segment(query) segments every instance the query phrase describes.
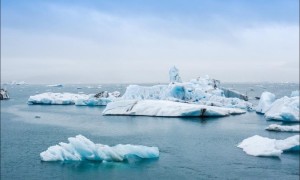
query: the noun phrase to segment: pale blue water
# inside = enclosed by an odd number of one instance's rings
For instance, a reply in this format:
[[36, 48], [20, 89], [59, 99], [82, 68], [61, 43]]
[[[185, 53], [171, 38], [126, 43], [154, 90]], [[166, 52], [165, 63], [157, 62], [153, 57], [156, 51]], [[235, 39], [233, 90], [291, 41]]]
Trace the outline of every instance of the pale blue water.
[[[91, 107], [27, 105], [27, 100], [30, 95], [47, 91], [62, 92], [74, 92], [95, 93], [101, 90], [117, 90], [124, 92], [126, 85], [102, 85], [102, 89], [87, 89], [85, 85], [68, 85], [62, 88], [50, 88], [43, 85], [6, 85], [11, 97], [9, 101], [1, 101], [1, 179], [295, 179], [299, 180], [299, 153], [285, 153], [279, 158], [265, 158], [249, 156], [235, 146], [242, 140], [256, 134], [272, 138], [284, 139], [297, 133], [285, 133], [269, 132], [263, 129], [270, 124], [279, 122], [266, 121], [263, 116], [259, 115], [254, 112], [221, 118], [173, 118], [151, 117], [107, 116], [102, 116], [101, 113], [104, 107]], [[109, 163], [89, 162], [40, 162], [39, 153], [60, 142], [67, 142], [67, 138], [78, 134], [82, 134], [96, 143], [112, 145], [123, 143], [138, 144], [150, 146], [158, 146], [160, 150], [160, 158], [156, 160], [134, 160], [123, 163], [113, 162]], [[279, 97], [290, 94], [292, 90], [300, 89], [298, 84], [267, 84], [263, 85], [247, 84], [224, 84], [247, 94], [251, 97], [258, 96], [265, 90], [271, 91]], [[42, 118], [35, 118], [36, 114]], [[75, 89], [79, 86], [84, 89]], [[258, 102], [252, 99], [253, 104]], [[250, 91], [251, 87], [255, 91]]]

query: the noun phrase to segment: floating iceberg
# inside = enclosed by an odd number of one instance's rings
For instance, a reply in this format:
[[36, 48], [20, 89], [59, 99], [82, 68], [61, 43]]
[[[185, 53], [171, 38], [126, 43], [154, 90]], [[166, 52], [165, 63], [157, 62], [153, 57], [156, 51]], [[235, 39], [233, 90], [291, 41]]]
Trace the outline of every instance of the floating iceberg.
[[275, 95], [272, 93], [268, 92], [264, 91], [266, 92], [263, 92], [260, 98], [260, 100], [257, 107], [256, 108], [256, 112], [260, 113], [264, 113], [263, 114], [270, 108], [272, 104], [275, 100]]
[[270, 120], [275, 120], [291, 122], [299, 122], [299, 96], [289, 98], [289, 97], [286, 96], [279, 99], [277, 99], [265, 113], [265, 117]]
[[271, 131], [275, 131], [290, 132], [300, 132], [300, 126], [298, 125], [284, 126], [282, 125], [272, 124], [270, 125], [265, 129]]
[[117, 97], [120, 96], [120, 93], [116, 91], [117, 92], [110, 93], [106, 91], [101, 92], [95, 95], [93, 94], [88, 95], [86, 94], [60, 93], [53, 93], [51, 92], [39, 94], [32, 96], [30, 96], [28, 100], [28, 104], [35, 104], [56, 105], [72, 105], [74, 104], [80, 106], [97, 106], [106, 105]]
[[47, 85], [47, 87], [63, 87], [63, 85], [61, 84], [54, 84], [50, 85]]
[[128, 144], [124, 145], [120, 144], [112, 147], [105, 145], [100, 144], [96, 144], [91, 141], [85, 137], [81, 135], [77, 135], [76, 137], [72, 137], [68, 138], [69, 143], [64, 143], [62, 142], [57, 145], [49, 147], [46, 151], [40, 153], [41, 161], [81, 161], [85, 160], [98, 161], [123, 161], [133, 156], [136, 156], [140, 158], [159, 158], [159, 149], [156, 147], [150, 147], [139, 145], [132, 145]]
[[286, 139], [282, 140], [271, 139], [267, 138], [256, 135], [243, 140], [238, 146], [238, 147], [243, 149], [247, 154], [254, 156], [275, 156], [279, 157], [284, 151], [298, 151], [300, 150], [299, 145], [299, 135], [292, 136]]
[[108, 104], [103, 112], [102, 111], [103, 115], [131, 115], [154, 116], [178, 117], [186, 117], [193, 116], [197, 117], [212, 116], [226, 116], [232, 114], [241, 114], [246, 112], [240, 109], [232, 108], [225, 108], [209, 106], [196, 104], [190, 104], [178, 102], [169, 101], [161, 100], [118, 100]]
[[223, 90], [219, 89], [214, 89], [212, 85], [214, 84], [212, 82], [210, 85], [209, 81], [202, 79], [198, 79], [191, 82], [185, 83], [171, 83], [168, 85], [158, 85], [147, 87], [146, 86], [130, 85], [127, 87], [126, 91], [122, 97], [122, 99], [128, 100], [132, 99], [133, 100], [166, 100], [178, 102], [193, 103], [211, 106], [225, 107], [230, 108], [238, 108], [243, 109], [252, 110], [253, 106], [252, 104], [243, 100], [236, 98], [225, 98]]
[[290, 122], [299, 122], [299, 96], [297, 96], [289, 97], [285, 96], [279, 99], [275, 100], [275, 95], [271, 93], [267, 92], [263, 92], [261, 96], [258, 106], [256, 107], [256, 111], [260, 113], [263, 113], [267, 119], [272, 120], [276, 120]]
[[291, 95], [289, 96], [294, 97], [299, 96], [299, 90], [295, 91], [292, 91]]
[[245, 101], [248, 97], [236, 91], [224, 88], [220, 88], [220, 80], [211, 79], [208, 75], [191, 80], [187, 82], [182, 82], [177, 68], [176, 67], [172, 67], [169, 72], [170, 80], [170, 84], [166, 85], [157, 85], [148, 87], [144, 86], [134, 85], [129, 85], [121, 99], [126, 100], [166, 100], [170, 101], [202, 105], [222, 107], [231, 108], [237, 108], [249, 110], [253, 110], [253, 105], [250, 103]]

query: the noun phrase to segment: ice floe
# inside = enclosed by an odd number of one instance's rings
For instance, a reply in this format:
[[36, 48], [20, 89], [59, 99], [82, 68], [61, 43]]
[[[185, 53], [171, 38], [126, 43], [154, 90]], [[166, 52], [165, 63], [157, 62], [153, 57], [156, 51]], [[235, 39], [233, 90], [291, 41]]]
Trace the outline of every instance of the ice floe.
[[81, 135], [77, 135], [76, 137], [72, 137], [68, 138], [69, 143], [64, 143], [62, 142], [58, 145], [50, 146], [45, 152], [40, 153], [41, 161], [81, 161], [85, 160], [98, 161], [122, 161], [126, 160], [131, 157], [134, 156], [141, 158], [159, 158], [159, 151], [158, 147], [149, 147], [140, 145], [136, 145], [126, 144], [127, 145], [120, 144], [115, 146], [111, 146], [100, 144], [96, 144], [92, 142], [92, 141]]
[[72, 105], [74, 104], [80, 106], [99, 106], [108, 104], [110, 102], [119, 96], [120, 96], [120, 93], [116, 91], [111, 93], [107, 92], [108, 91], [103, 91], [103, 92], [96, 94], [88, 94], [90, 95], [85, 94], [63, 93], [56, 93], [50, 92], [39, 94], [32, 96], [30, 96], [28, 100], [28, 104], [36, 104], [55, 105]]
[[290, 132], [300, 132], [300, 126], [298, 125], [293, 125], [287, 126], [275, 124], [272, 124], [270, 125], [265, 129], [271, 131], [275, 131]]
[[63, 85], [61, 84], [50, 84], [52, 85], [47, 85], [47, 87], [63, 87]]
[[290, 137], [283, 140], [270, 139], [265, 137], [262, 137], [258, 135], [254, 135], [256, 136], [253, 136], [243, 140], [238, 146], [238, 147], [243, 149], [243, 151], [250, 155], [255, 156], [275, 156], [279, 157], [284, 151], [299, 151], [299, 135], [295, 135]]
[[102, 111], [103, 115], [132, 115], [155, 116], [177, 117], [194, 116], [198, 116], [196, 117], [205, 116], [226, 116], [232, 114], [241, 114], [246, 112], [240, 109], [234, 108], [226, 108], [210, 106], [196, 104], [192, 104], [177, 102], [162, 100], [118, 100], [112, 102], [108, 104], [103, 112]]
[[263, 92], [260, 98], [260, 100], [256, 108], [256, 112], [260, 113], [264, 113], [270, 108], [272, 104], [275, 100], [275, 95], [272, 93], [268, 92], [264, 91], [266, 92]]

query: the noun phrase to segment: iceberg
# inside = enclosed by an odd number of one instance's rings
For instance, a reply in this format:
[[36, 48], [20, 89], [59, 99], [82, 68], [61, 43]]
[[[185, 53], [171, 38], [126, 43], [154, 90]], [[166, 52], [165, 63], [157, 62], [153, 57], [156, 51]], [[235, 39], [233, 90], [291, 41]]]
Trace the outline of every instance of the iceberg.
[[9, 96], [7, 90], [1, 88], [0, 91], [0, 100], [10, 99], [9, 98]]
[[289, 97], [286, 96], [279, 99], [277, 99], [265, 113], [265, 117], [269, 120], [276, 120], [290, 122], [299, 122], [299, 96], [289, 98]]
[[250, 137], [242, 141], [237, 147], [241, 148], [245, 152], [249, 155], [256, 156], [273, 156], [278, 157], [285, 151], [298, 151], [300, 150], [299, 145], [299, 135], [292, 136], [283, 140], [270, 139], [265, 137], [262, 137], [258, 135], [257, 135]]
[[242, 114], [246, 112], [240, 109], [234, 108], [225, 108], [210, 106], [196, 104], [192, 104], [177, 102], [162, 100], [118, 100], [112, 102], [108, 104], [102, 113], [104, 115], [116, 115], [149, 116], [154, 116], [177, 117], [192, 117], [190, 116], [199, 117], [209, 117], [211, 116], [216, 117], [227, 116], [231, 114]]
[[299, 96], [299, 90], [295, 91], [292, 91], [292, 92], [290, 96], [290, 97], [294, 97]]
[[269, 125], [266, 129], [266, 130], [273, 131], [289, 132], [300, 132], [300, 126], [298, 125], [284, 126], [282, 125], [273, 124]]
[[256, 112], [260, 113], [264, 113], [263, 114], [270, 108], [272, 104], [275, 100], [275, 95], [272, 93], [268, 92], [264, 91], [266, 92], [263, 92], [260, 98], [260, 100], [256, 108]]
[[191, 80], [187, 82], [182, 82], [179, 73], [178, 69], [176, 67], [172, 67], [169, 72], [170, 79], [170, 83], [166, 85], [143, 86], [135, 85], [128, 85], [124, 94], [120, 99], [127, 100], [163, 100], [193, 104], [197, 104], [201, 105], [222, 107], [229, 108], [238, 108], [248, 110], [250, 111], [253, 110], [253, 105], [246, 101], [248, 97], [236, 91], [224, 88], [220, 88], [220, 81], [210, 78], [208, 75]]
[[159, 149], [156, 147], [149, 147], [140, 145], [136, 145], [126, 144], [127, 145], [120, 144], [115, 146], [111, 146], [100, 144], [96, 144], [92, 142], [92, 141], [81, 135], [76, 135], [78, 136], [68, 138], [69, 143], [64, 143], [62, 142], [58, 145], [50, 146], [45, 152], [40, 153], [41, 161], [82, 161], [86, 160], [95, 161], [116, 161], [120, 162], [126, 160], [131, 157], [134, 156], [145, 159], [146, 158], [159, 158]]
[[179, 71], [174, 65], [169, 71], [169, 76], [171, 84], [172, 83], [177, 82], [181, 83], [182, 81], [180, 76], [179, 75]]
[[238, 98], [226, 98], [224, 95], [223, 90], [219, 89], [214, 89], [212, 85], [208, 85], [208, 82], [202, 79], [198, 79], [191, 82], [185, 83], [171, 83], [168, 85], [157, 85], [148, 87], [144, 86], [134, 85], [129, 85], [121, 99], [128, 100], [166, 100], [178, 102], [193, 103], [205, 105], [210, 106], [214, 106], [232, 108], [237, 108], [251, 110], [253, 109], [253, 105], [250, 103], [245, 101]]
[[290, 122], [299, 122], [299, 96], [295, 96], [289, 97], [285, 96], [279, 99], [275, 100], [275, 95], [269, 92], [263, 92], [260, 99], [258, 106], [256, 108], [256, 112], [264, 114], [265, 117], [269, 120], [276, 120]]
[[50, 85], [47, 85], [47, 87], [63, 87], [63, 85], [61, 84], [54, 84]]
[[110, 93], [106, 91], [102, 92], [95, 95], [93, 94], [86, 95], [88, 94], [60, 93], [56, 93], [50, 92], [39, 94], [32, 96], [30, 96], [28, 100], [28, 104], [35, 104], [54, 105], [75, 105], [73, 104], [80, 106], [99, 106], [106, 105], [110, 102], [117, 98], [121, 94], [117, 91]]

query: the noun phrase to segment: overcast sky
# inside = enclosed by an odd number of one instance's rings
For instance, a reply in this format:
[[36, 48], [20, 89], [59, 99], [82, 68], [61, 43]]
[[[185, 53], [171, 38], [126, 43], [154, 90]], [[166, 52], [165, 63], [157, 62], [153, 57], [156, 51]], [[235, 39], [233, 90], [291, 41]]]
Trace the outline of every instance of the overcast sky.
[[174, 65], [180, 70], [180, 74], [183, 80], [187, 80], [207, 74], [224, 82], [260, 82], [264, 81], [277, 82], [299, 82], [299, 0], [169, 0], [93, 0], [82, 1], [78, 0], [22, 0], [1, 0], [1, 81], [5, 82], [14, 80], [33, 83], [142, 83], [168, 82], [168, 69]]

